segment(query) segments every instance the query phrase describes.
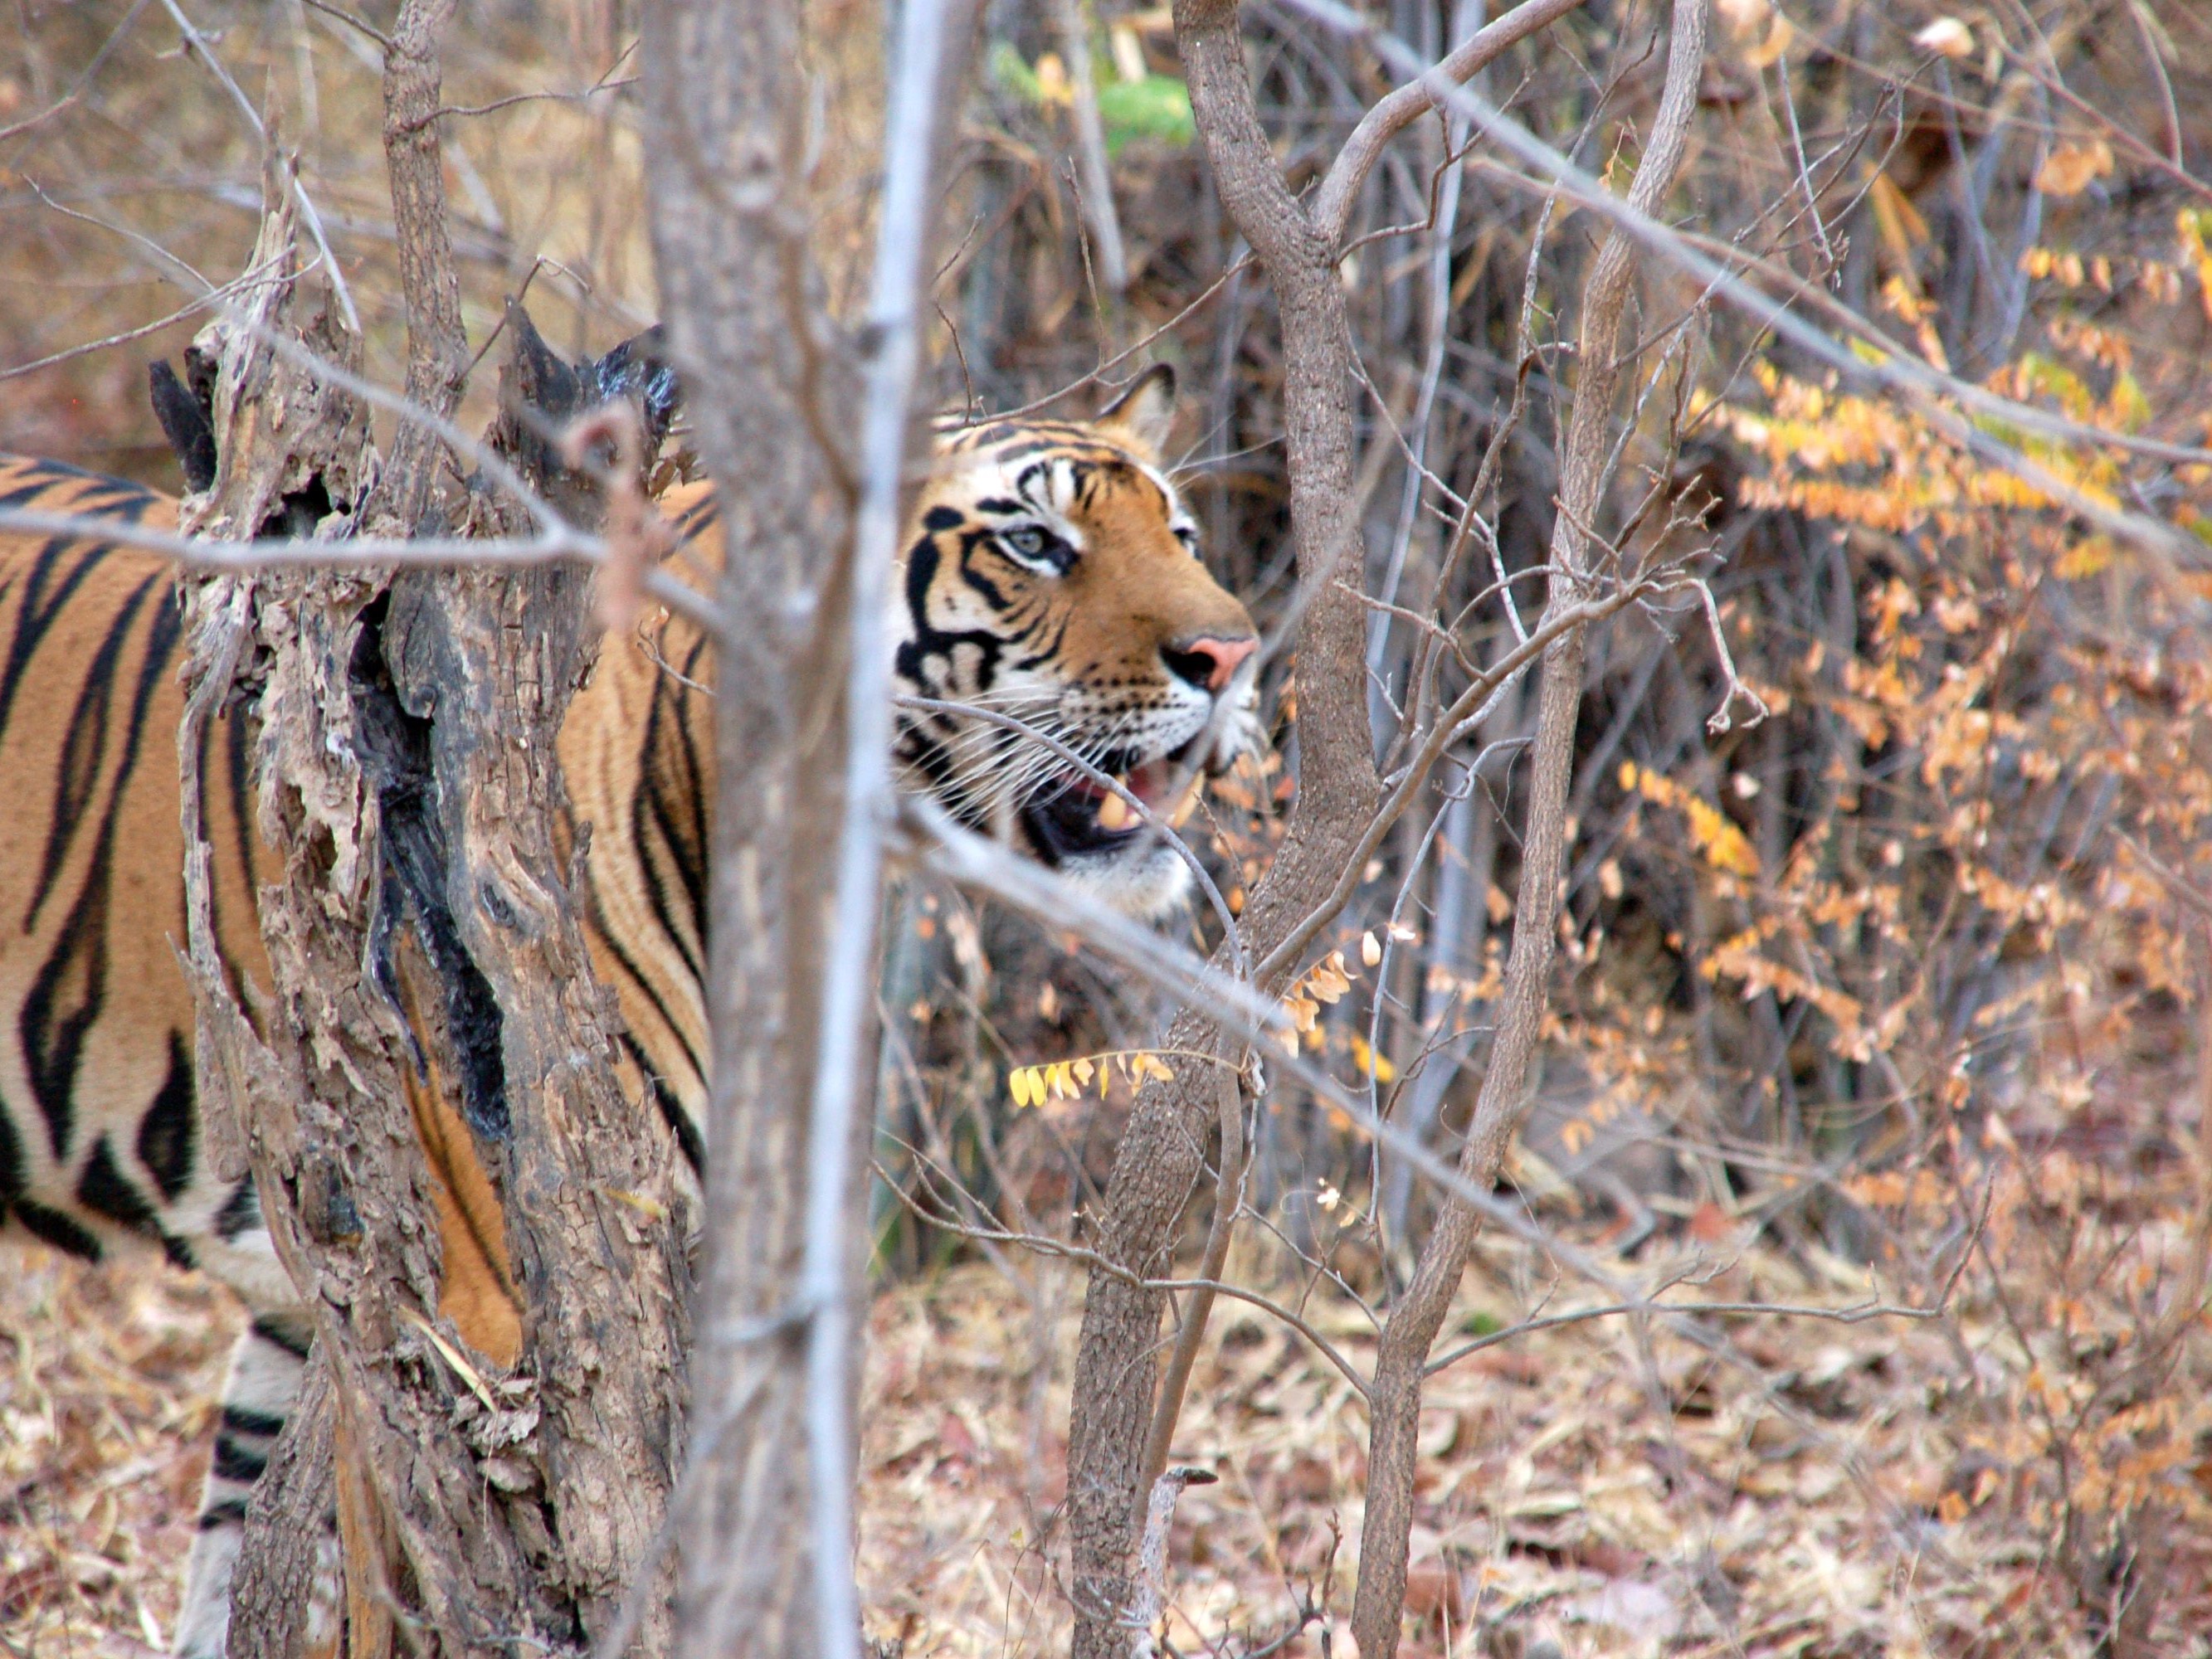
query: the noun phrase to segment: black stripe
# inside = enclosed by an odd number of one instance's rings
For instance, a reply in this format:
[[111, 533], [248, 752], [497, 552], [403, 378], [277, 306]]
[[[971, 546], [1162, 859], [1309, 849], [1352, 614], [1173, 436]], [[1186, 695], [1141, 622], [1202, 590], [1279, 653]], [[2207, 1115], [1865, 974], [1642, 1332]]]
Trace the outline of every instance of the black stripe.
[[[53, 538], [43, 544], [25, 579], [17, 624], [0, 678], [0, 731], [6, 730], [13, 704], [32, 658], [49, 629], [106, 550], [71, 538]], [[63, 574], [50, 601], [41, 604], [58, 563], [72, 550], [82, 555]]]
[[[688, 830], [695, 834], [701, 829], [696, 815], [702, 804], [696, 755], [676, 692], [656, 690], [647, 722], [638, 787], [643, 799], [633, 801], [631, 849], [643, 877], [654, 921], [694, 981], [703, 980], [703, 964], [678, 925], [666, 885], [644, 842], [643, 829], [648, 824], [671, 850], [668, 863], [673, 865], [690, 921], [690, 939], [704, 945], [705, 872], [696, 857], [684, 857]], [[650, 758], [665, 738], [664, 725], [674, 726], [672, 742], [682, 756], [691, 787], [665, 791]]]
[[157, 1235], [156, 1212], [144, 1194], [125, 1177], [117, 1164], [107, 1137], [102, 1134], [97, 1141], [77, 1183], [76, 1198], [88, 1212], [108, 1218], [136, 1231]]
[[915, 637], [899, 647], [896, 659], [896, 672], [919, 691], [929, 696], [939, 678], [926, 672], [929, 658], [941, 658], [950, 665], [956, 647], [965, 643], [980, 653], [978, 679], [986, 688], [993, 682], [1004, 642], [998, 635], [980, 629], [955, 633], [938, 629], [929, 620], [928, 597], [942, 558], [938, 544], [926, 538], [911, 549], [906, 578], [906, 599]]
[[704, 1175], [706, 1151], [700, 1128], [671, 1087], [647, 1062], [635, 1040], [625, 1033], [625, 1042], [649, 1081], [660, 1111], [678, 1140], [678, 1145], [695, 1174]]
[[[136, 623], [142, 604], [162, 576], [150, 576], [139, 585], [110, 620], [106, 634], [85, 669], [62, 746], [45, 850], [24, 924], [27, 932], [33, 927], [78, 832], [89, 826], [88, 805], [100, 781], [100, 769], [112, 720], [117, 661]], [[130, 775], [128, 760], [118, 768], [114, 793], [119, 798]]]
[[210, 1471], [217, 1478], [250, 1485], [258, 1480], [267, 1467], [267, 1453], [244, 1446], [227, 1434], [219, 1434], [216, 1438]]
[[95, 1261], [101, 1260], [104, 1253], [97, 1238], [75, 1219], [28, 1199], [17, 1199], [13, 1207], [12, 1215], [32, 1234], [69, 1254]]
[[264, 1314], [254, 1317], [250, 1327], [252, 1334], [303, 1360], [307, 1357], [311, 1346], [311, 1339], [289, 1328], [285, 1321], [276, 1316]]
[[[108, 800], [86, 879], [52, 956], [44, 965], [20, 1009], [19, 1030], [26, 1065], [58, 1158], [66, 1158], [74, 1126], [73, 1087], [83, 1037], [102, 1010], [107, 981], [106, 921], [120, 784]], [[156, 611], [118, 763], [118, 779], [127, 778], [137, 761], [151, 696], [169, 667], [168, 659], [182, 631], [179, 611], [172, 592]]]
[[201, 1513], [198, 1523], [198, 1529], [204, 1532], [214, 1530], [230, 1525], [243, 1525], [246, 1518], [247, 1500], [242, 1497], [225, 1499], [210, 1506]]
[[287, 1419], [282, 1413], [269, 1413], [227, 1402], [222, 1407], [220, 1418], [221, 1425], [225, 1431], [271, 1438], [281, 1432]]
[[1010, 609], [1010, 602], [996, 582], [976, 568], [975, 556], [978, 545], [976, 538], [968, 538], [961, 548], [959, 570], [964, 583], [981, 596], [992, 609], [1003, 613]]
[[19, 1042], [34, 1097], [45, 1117], [54, 1156], [65, 1162], [73, 1137], [75, 1110], [72, 1096], [79, 1054], [84, 1036], [101, 1012], [107, 980], [106, 915], [109, 877], [108, 836], [105, 832], [77, 902], [62, 928], [57, 949], [40, 969], [19, 1011]]
[[[696, 1074], [704, 1076], [700, 1056], [691, 1050], [689, 1040], [684, 1036], [656, 987], [643, 975], [635, 957], [609, 928], [595, 896], [592, 907], [593, 927], [604, 945], [612, 953], [618, 966], [659, 1017], [664, 1026], [684, 1048]], [[645, 1060], [640, 1049], [640, 1060], [649, 1077], [658, 1077], [658, 1071]]]
[[169, 1069], [162, 1086], [141, 1122], [137, 1140], [137, 1152], [166, 1202], [173, 1203], [188, 1187], [195, 1162], [198, 1123], [195, 1106], [192, 1062], [181, 1034], [173, 1030], [169, 1035]]
[[[237, 891], [242, 898], [246, 927], [258, 935], [257, 878], [252, 862], [253, 821], [250, 803], [248, 720], [235, 706], [210, 723], [204, 733], [201, 778], [204, 832], [217, 860], [228, 858], [237, 865]], [[231, 933], [226, 912], [227, 884], [218, 878], [209, 884], [210, 918], [220, 970], [234, 999], [245, 1006], [241, 970], [227, 945]], [[210, 758], [220, 761], [215, 771], [229, 817], [227, 823], [208, 821]], [[188, 919], [184, 916], [185, 895], [180, 886], [179, 937], [184, 936]], [[222, 744], [219, 757], [214, 746]]]
[[262, 1218], [258, 1206], [258, 1192], [249, 1176], [240, 1182], [215, 1218], [213, 1224], [216, 1236], [228, 1242], [235, 1241], [240, 1236], [260, 1225]]
[[[246, 908], [245, 925], [253, 936], [258, 937], [258, 880], [252, 858], [256, 820], [251, 800], [251, 722], [244, 707], [234, 706], [223, 720], [226, 752], [226, 779], [232, 816], [231, 841], [238, 865], [239, 882]], [[211, 895], [218, 884], [210, 883]], [[223, 935], [217, 930], [218, 945]]]
[[13, 1126], [12, 1116], [4, 1099], [0, 1099], [0, 1223], [3, 1223], [14, 1202], [27, 1190], [28, 1178], [24, 1167], [23, 1148]]

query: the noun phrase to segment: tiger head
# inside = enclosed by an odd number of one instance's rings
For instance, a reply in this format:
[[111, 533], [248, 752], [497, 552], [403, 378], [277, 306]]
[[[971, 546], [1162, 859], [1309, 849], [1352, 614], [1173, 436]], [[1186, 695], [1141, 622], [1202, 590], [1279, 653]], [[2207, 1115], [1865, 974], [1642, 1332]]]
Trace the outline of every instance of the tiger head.
[[[1010, 419], [959, 430], [941, 439], [937, 465], [921, 495], [902, 564], [896, 674], [905, 694], [991, 710], [1047, 735], [1167, 817], [1189, 798], [1168, 799], [1178, 780], [1224, 770], [1258, 744], [1256, 632], [1245, 607], [1214, 581], [1200, 558], [1195, 525], [1163, 468], [1159, 451], [1174, 412], [1174, 374], [1158, 367], [1090, 422]], [[902, 710], [898, 755], [913, 786], [933, 794], [969, 826], [1030, 854], [1124, 913], [1151, 921], [1170, 913], [1188, 892], [1188, 869], [1162, 837], [1060, 757], [1021, 733], [965, 714]]]

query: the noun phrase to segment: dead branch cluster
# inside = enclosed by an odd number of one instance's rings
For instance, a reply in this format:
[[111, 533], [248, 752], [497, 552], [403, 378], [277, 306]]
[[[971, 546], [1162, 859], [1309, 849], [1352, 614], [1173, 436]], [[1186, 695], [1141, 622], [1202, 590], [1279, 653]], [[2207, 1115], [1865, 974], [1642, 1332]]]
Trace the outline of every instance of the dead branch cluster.
[[[202, 938], [203, 1068], [219, 1072], [294, 1276], [319, 1287], [320, 1366], [239, 1602], [257, 1651], [283, 1652], [333, 1467], [356, 1651], [441, 1640], [635, 1652], [1834, 1652], [2165, 1654], [2212, 1616], [2204, 1302], [2212, 1217], [2209, 530], [2203, 349], [2212, 313], [2212, 33], [2190, 4], [1942, 7], [1691, 0], [1006, 5], [787, 3], [407, 0], [396, 14], [162, 3], [43, 21], [0, 85], [9, 254], [83, 273], [34, 308], [0, 289], [0, 439], [155, 477], [135, 365], [212, 314], [222, 477], [178, 536], [132, 532], [199, 574], [201, 718], [240, 676], [302, 721], [266, 762], [298, 802], [279, 991], [343, 1035], [349, 1083], [228, 1003]], [[886, 595], [929, 412], [1072, 408], [1151, 358], [1176, 362], [1190, 399], [1173, 474], [1203, 522], [1206, 558], [1259, 617], [1272, 753], [1209, 786], [1184, 835], [1203, 902], [1165, 933], [1136, 927], [889, 786]], [[605, 1204], [670, 1179], [633, 1149], [549, 831], [555, 787], [468, 741], [472, 721], [545, 747], [596, 631], [673, 607], [720, 640], [710, 1145], [696, 1283], [670, 1214]], [[419, 1176], [404, 1152], [404, 1031], [330, 989], [374, 920], [366, 877], [309, 847], [373, 848], [388, 825], [342, 813], [329, 719], [374, 696], [440, 712], [426, 750], [470, 945], [506, 1018], [508, 1073], [559, 1097], [503, 1155], [508, 1242], [529, 1260], [528, 1456], [481, 1511], [454, 1507], [489, 1455], [450, 1414]], [[659, 435], [628, 406], [534, 427], [475, 368], [548, 349], [520, 299], [581, 357], [660, 317], [686, 399], [669, 452], [716, 480], [737, 557], [710, 592], [674, 577], [650, 493]], [[441, 684], [335, 683], [324, 645], [402, 629]], [[346, 1159], [371, 1243], [335, 1257], [296, 1195]], [[0, 1556], [0, 1606], [131, 1607], [57, 1571]], [[558, 1372], [562, 1344], [609, 1355], [608, 1322], [644, 1334], [584, 1389]], [[191, 172], [143, 139], [158, 121], [206, 142]], [[1079, 773], [1083, 758], [1002, 711], [975, 711]], [[544, 894], [528, 936], [468, 908]], [[1174, 832], [1113, 777], [1091, 776], [1158, 836]], [[63, 521], [0, 507], [0, 529], [61, 534]]]

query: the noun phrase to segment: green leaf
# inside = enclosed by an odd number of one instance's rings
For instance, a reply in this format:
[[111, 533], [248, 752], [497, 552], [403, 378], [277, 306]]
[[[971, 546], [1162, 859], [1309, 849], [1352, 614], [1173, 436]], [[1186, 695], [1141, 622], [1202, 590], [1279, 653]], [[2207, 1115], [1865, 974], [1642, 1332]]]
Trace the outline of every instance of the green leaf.
[[1007, 41], [1001, 40], [993, 43], [988, 64], [991, 76], [1001, 87], [1033, 106], [1042, 103], [1043, 88], [1034, 70], [1014, 46]]
[[1177, 148], [1187, 147], [1195, 137], [1194, 120], [1186, 84], [1178, 79], [1150, 73], [1139, 82], [1113, 81], [1097, 88], [1097, 98], [1109, 155], [1117, 155], [1123, 144], [1132, 139], [1148, 139]]

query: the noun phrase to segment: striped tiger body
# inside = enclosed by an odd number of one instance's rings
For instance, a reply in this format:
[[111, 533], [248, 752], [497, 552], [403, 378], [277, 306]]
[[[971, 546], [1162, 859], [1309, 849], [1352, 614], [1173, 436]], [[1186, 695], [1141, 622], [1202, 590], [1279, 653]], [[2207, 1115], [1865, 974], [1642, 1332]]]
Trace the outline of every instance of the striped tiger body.
[[[0, 770], [17, 795], [0, 820], [0, 1220], [84, 1256], [155, 1248], [235, 1287], [253, 1316], [234, 1359], [175, 1644], [204, 1659], [223, 1651], [231, 1576], [247, 1499], [295, 1395], [307, 1323], [271, 1249], [250, 1181], [224, 1180], [212, 1165], [194, 1093], [192, 1000], [174, 951], [185, 937], [178, 754], [184, 633], [171, 568], [114, 541], [0, 535]], [[1173, 381], [1157, 370], [1094, 422], [1001, 422], [949, 435], [915, 512], [893, 607], [896, 689], [912, 696], [983, 705], [1018, 716], [1152, 801], [1184, 769], [1220, 770], [1255, 742], [1249, 617], [1195, 558], [1193, 526], [1158, 459]], [[603, 644], [595, 672], [573, 700], [557, 746], [576, 827], [589, 826], [582, 903], [594, 969], [615, 990], [632, 1057], [690, 1163], [699, 1164], [708, 1068], [704, 1003], [708, 809], [714, 787], [712, 652], [697, 628], [664, 611]], [[1133, 915], [1167, 915], [1184, 895], [1183, 865], [1090, 781], [999, 726], [942, 711], [902, 710], [896, 751], [903, 781], [1018, 851], [1051, 864]], [[435, 1177], [443, 1263], [441, 1308], [467, 1341], [499, 1364], [513, 1364], [522, 1343], [496, 1193], [459, 1118], [427, 1080], [409, 1102]], [[209, 723], [201, 768], [220, 956], [249, 1011], [270, 986], [254, 894], [278, 873], [248, 805], [258, 724], [242, 702]], [[167, 527], [176, 505], [147, 490], [47, 462], [0, 459], [0, 505]], [[695, 485], [663, 502], [699, 568], [720, 568], [721, 530], [711, 494]]]

